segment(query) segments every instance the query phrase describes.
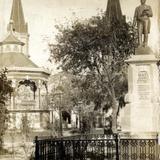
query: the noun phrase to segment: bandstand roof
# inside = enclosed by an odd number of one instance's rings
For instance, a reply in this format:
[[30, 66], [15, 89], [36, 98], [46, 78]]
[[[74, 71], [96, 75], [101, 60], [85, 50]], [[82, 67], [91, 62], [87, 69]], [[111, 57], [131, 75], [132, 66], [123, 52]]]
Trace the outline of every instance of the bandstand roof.
[[44, 68], [37, 68], [33, 67], [35, 68], [27, 67], [7, 67], [8, 71], [7, 77], [9, 78], [7, 79], [13, 79], [14, 76], [14, 79], [26, 79], [28, 76], [28, 79], [37, 80], [41, 80], [39, 79], [43, 80], [48, 81], [48, 76], [49, 78], [50, 74], [48, 70]]
[[14, 53], [10, 52], [8, 53], [1, 53], [0, 56], [0, 68], [7, 67], [5, 68], [10, 67], [28, 67], [33, 68], [37, 68], [39, 67], [35, 64], [27, 57], [22, 53]]

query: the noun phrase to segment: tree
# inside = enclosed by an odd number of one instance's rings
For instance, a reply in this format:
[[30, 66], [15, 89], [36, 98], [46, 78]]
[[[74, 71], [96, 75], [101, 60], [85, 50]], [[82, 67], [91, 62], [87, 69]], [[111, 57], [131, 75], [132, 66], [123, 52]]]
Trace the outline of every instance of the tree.
[[51, 76], [50, 79], [49, 83], [50, 83], [49, 85], [51, 89], [50, 93], [50, 97], [54, 104], [55, 106], [58, 102], [59, 104], [59, 98], [56, 94], [56, 91], [59, 90], [62, 92], [63, 92], [61, 105], [62, 106], [62, 110], [64, 110], [68, 112], [72, 109], [73, 105], [72, 100], [71, 100], [73, 96], [74, 92], [73, 94], [72, 82], [71, 82], [73, 78], [73, 75], [70, 74], [66, 72], [61, 72]]
[[122, 22], [115, 22], [111, 25], [107, 25], [106, 17], [103, 15], [101, 16], [96, 16], [82, 22], [77, 20], [70, 27], [69, 25], [66, 27], [61, 25], [57, 26], [59, 33], [56, 38], [58, 43], [52, 47], [54, 48], [51, 50], [50, 59], [55, 61], [59, 63], [62, 70], [70, 72], [75, 75], [82, 78], [83, 80], [80, 86], [87, 95], [87, 101], [90, 102], [90, 101], [94, 102], [96, 108], [104, 107], [105, 108], [113, 108], [112, 117], [112, 128], [113, 132], [116, 132], [117, 119], [118, 109], [118, 105], [117, 101], [123, 93], [127, 91], [126, 76], [126, 66], [125, 61], [130, 55], [134, 54], [136, 43], [136, 38], [135, 31], [130, 23]]
[[11, 80], [10, 82], [7, 78], [7, 69], [2, 69], [0, 72], [0, 149], [2, 148], [3, 140], [3, 136], [7, 127], [8, 115], [8, 111], [5, 105], [5, 103], [7, 100], [9, 96], [13, 90], [11, 86]]
[[33, 154], [32, 156], [34, 148], [32, 147], [34, 147], [31, 142], [28, 141], [31, 139], [31, 129], [30, 122], [27, 117], [27, 114], [26, 114], [22, 116], [21, 121], [20, 131], [22, 138], [21, 145], [19, 146], [23, 149], [24, 153], [23, 155], [25, 160], [29, 160], [33, 158]]
[[[71, 83], [73, 75], [69, 74], [66, 72], [61, 72], [59, 73], [54, 75], [50, 77], [50, 83], [49, 85], [51, 89], [50, 94], [50, 103], [52, 107], [55, 111], [58, 111], [59, 119], [59, 124], [60, 125], [54, 126], [54, 130], [56, 127], [59, 132], [60, 136], [62, 136], [63, 132], [62, 124], [63, 122], [63, 118], [64, 114], [62, 113], [67, 113], [68, 116], [74, 105], [72, 99], [73, 99], [74, 91], [72, 87], [72, 83]], [[54, 123], [56, 125], [56, 119]], [[53, 131], [53, 127], [51, 123], [51, 125]]]

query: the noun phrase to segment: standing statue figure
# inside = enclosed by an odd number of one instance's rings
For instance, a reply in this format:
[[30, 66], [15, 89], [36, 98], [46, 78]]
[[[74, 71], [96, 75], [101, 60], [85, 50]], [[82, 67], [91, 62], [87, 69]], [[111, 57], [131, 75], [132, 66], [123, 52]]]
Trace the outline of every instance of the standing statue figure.
[[[138, 33], [138, 41], [139, 47], [147, 47], [148, 43], [148, 35], [150, 32], [150, 17], [154, 16], [153, 15], [151, 7], [152, 6], [146, 5], [146, 0], [139, 0], [141, 1], [141, 5], [136, 8], [135, 11], [133, 23], [133, 26], [136, 26], [137, 23]], [[143, 38], [143, 43], [142, 41]]]

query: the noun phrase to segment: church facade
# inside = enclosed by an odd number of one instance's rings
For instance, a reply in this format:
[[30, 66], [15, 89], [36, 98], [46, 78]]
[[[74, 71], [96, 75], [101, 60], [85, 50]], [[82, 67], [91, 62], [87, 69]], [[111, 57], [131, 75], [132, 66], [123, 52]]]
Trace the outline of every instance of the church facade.
[[8, 71], [7, 78], [12, 81], [13, 92], [6, 105], [9, 111], [10, 118], [9, 125], [9, 129], [20, 129], [22, 122], [23, 117], [27, 118], [31, 128], [34, 130], [42, 131], [46, 129], [48, 125], [50, 112], [48, 106], [48, 89], [47, 84], [50, 73], [46, 69], [40, 68], [29, 59], [29, 54], [28, 50], [29, 46], [29, 40], [28, 25], [25, 21], [21, 0], [13, 0], [12, 9], [9, 23], [7, 29], [8, 32], [5, 38], [0, 43], [0, 68], [7, 68]]

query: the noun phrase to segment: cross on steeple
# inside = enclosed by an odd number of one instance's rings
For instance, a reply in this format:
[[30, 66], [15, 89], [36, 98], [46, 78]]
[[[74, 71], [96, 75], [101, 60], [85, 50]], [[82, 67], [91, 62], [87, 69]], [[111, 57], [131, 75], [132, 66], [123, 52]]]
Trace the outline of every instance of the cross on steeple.
[[[22, 33], [28, 33], [28, 26], [26, 22], [25, 24], [25, 21], [23, 11], [21, 0], [13, 0], [12, 8], [11, 13], [10, 20], [14, 21], [13, 22], [13, 29], [15, 32]], [[10, 29], [10, 24], [9, 27]]]

